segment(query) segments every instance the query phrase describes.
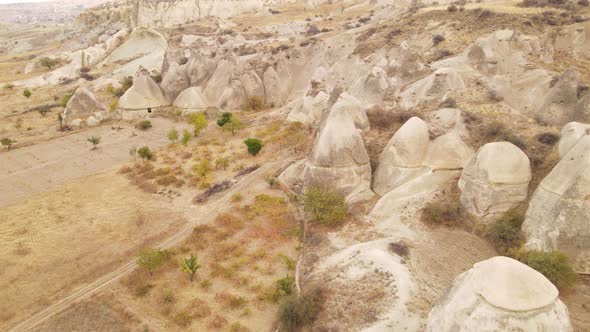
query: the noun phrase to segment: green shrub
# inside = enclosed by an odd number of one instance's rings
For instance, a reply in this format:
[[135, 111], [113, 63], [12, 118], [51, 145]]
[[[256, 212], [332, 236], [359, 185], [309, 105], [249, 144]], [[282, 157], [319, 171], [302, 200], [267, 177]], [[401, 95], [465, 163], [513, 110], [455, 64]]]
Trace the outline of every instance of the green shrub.
[[265, 107], [264, 106], [263, 98], [259, 96], [249, 96], [245, 101], [242, 107], [243, 111], [256, 111], [261, 110]]
[[541, 273], [555, 285], [558, 289], [563, 290], [567, 289], [573, 286], [577, 279], [577, 275], [570, 264], [567, 255], [560, 251], [543, 252], [539, 251], [529, 251], [522, 250], [513, 252], [513, 257]]
[[263, 142], [261, 140], [253, 138], [249, 138], [244, 141], [244, 143], [247, 147], [248, 151], [252, 156], [256, 156], [264, 146]]
[[50, 70], [55, 66], [59, 64], [62, 61], [59, 59], [54, 59], [47, 57], [42, 57], [38, 62], [41, 66], [45, 67]]
[[137, 151], [137, 153], [142, 159], [147, 160], [151, 160], [153, 157], [153, 155], [149, 147], [145, 146], [140, 148]]
[[175, 320], [176, 324], [182, 327], [186, 327], [190, 325], [192, 320], [192, 318], [190, 314], [186, 311], [181, 311], [176, 315]]
[[23, 92], [23, 96], [27, 98], [29, 98], [32, 94], [32, 93], [29, 89], [25, 89]]
[[188, 130], [184, 129], [182, 133], [182, 136], [181, 140], [182, 144], [186, 146], [188, 142], [189, 142], [192, 137], [192, 135]]
[[281, 325], [286, 331], [293, 331], [298, 328], [311, 324], [316, 318], [320, 310], [322, 302], [322, 293], [316, 290], [303, 295], [299, 297], [290, 297], [281, 305], [279, 313]]
[[109, 110], [111, 111], [115, 111], [117, 107], [119, 100], [118, 98], [114, 98], [109, 105]]
[[222, 126], [222, 127], [224, 131], [228, 131], [232, 133], [232, 136], [235, 136], [236, 132], [244, 128], [244, 126], [239, 118], [234, 116]]
[[278, 280], [277, 279], [276, 285], [277, 289], [282, 292], [286, 295], [291, 295], [293, 289], [295, 284], [295, 280], [292, 276], [288, 275], [286, 275], [286, 276]]
[[17, 142], [16, 140], [13, 140], [9, 138], [2, 138], [0, 141], [3, 146], [6, 146], [7, 150], [10, 150], [13, 144]]
[[101, 137], [97, 136], [90, 136], [92, 137], [88, 137], [87, 140], [89, 143], [93, 144], [93, 150], [97, 149], [97, 145], [100, 143], [101, 139]]
[[12, 90], [14, 87], [14, 85], [10, 83], [7, 83], [3, 85], [3, 89], [6, 90]]
[[224, 112], [223, 114], [222, 112], [222, 117], [219, 119], [217, 121], [218, 126], [223, 127], [226, 123], [230, 121], [232, 117], [232, 113], [228, 112]]
[[488, 226], [488, 228], [485, 233], [485, 237], [496, 249], [501, 254], [506, 255], [512, 249], [518, 249], [524, 242], [525, 238], [521, 230], [521, 226], [524, 220], [524, 214], [525, 210], [523, 207], [519, 207], [506, 212], [502, 217], [496, 220]]
[[142, 120], [136, 125], [136, 129], [137, 128], [141, 130], [147, 130], [152, 127], [151, 121], [147, 120]]
[[246, 332], [250, 331], [248, 328], [242, 325], [238, 322], [234, 322], [230, 327], [230, 331], [233, 332]]
[[193, 171], [199, 176], [203, 178], [205, 178], [212, 170], [211, 164], [210, 163], [208, 159], [202, 159], [199, 163], [194, 165], [193, 167]]
[[341, 222], [347, 216], [347, 206], [345, 196], [340, 192], [325, 186], [316, 185], [307, 187], [303, 195], [303, 206], [306, 213], [311, 217], [312, 221], [322, 224], [335, 224]]
[[167, 136], [171, 143], [175, 143], [178, 139], [179, 138], [179, 134], [176, 128], [171, 128], [169, 131]]
[[74, 93], [72, 92], [70, 92], [68, 93], [62, 97], [61, 102], [60, 100], [60, 105], [65, 108], [70, 100]]

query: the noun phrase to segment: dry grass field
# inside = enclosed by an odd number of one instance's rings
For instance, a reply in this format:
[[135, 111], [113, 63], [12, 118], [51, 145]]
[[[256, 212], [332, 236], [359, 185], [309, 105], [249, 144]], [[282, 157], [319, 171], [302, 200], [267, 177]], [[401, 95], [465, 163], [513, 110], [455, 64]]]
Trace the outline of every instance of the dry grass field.
[[183, 219], [155, 196], [147, 194], [128, 184], [127, 178], [108, 172], [79, 180], [35, 196], [16, 204], [4, 207], [0, 211], [0, 260], [3, 267], [0, 273], [0, 282], [3, 286], [3, 300], [0, 304], [0, 329], [3, 330], [79, 287], [127, 261], [142, 247], [148, 246], [178, 230], [184, 223]]

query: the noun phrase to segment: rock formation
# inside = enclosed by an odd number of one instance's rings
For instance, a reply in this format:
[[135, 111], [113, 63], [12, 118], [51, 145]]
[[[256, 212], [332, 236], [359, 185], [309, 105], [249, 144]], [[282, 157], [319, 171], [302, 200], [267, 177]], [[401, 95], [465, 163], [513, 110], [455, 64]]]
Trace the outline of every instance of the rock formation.
[[531, 180], [531, 171], [529, 159], [519, 148], [508, 142], [494, 142], [485, 145], [479, 149], [465, 167], [459, 181], [459, 187], [461, 191], [461, 202], [468, 211], [487, 222], [507, 211], [526, 199], [529, 181]]
[[206, 98], [202, 92], [200, 87], [192, 87], [187, 89], [180, 93], [173, 103], [173, 106], [184, 109], [191, 110], [200, 110], [205, 109], [210, 106]]
[[[546, 251], [558, 249], [568, 254], [575, 270], [580, 273], [590, 273], [590, 204], [588, 200], [590, 193], [590, 136], [585, 130], [582, 135], [572, 147], [564, 154], [559, 163], [555, 167], [541, 182], [531, 198], [522, 228], [527, 238], [526, 247], [532, 250], [541, 250]], [[569, 123], [567, 127], [573, 127]]]
[[118, 108], [124, 110], [145, 110], [149, 108], [157, 108], [163, 106], [169, 105], [168, 101], [159, 87], [152, 79], [146, 70], [140, 70], [135, 77], [133, 83], [132, 87], [127, 90], [123, 96], [119, 99]]
[[92, 115], [97, 112], [106, 112], [106, 109], [90, 91], [83, 87], [79, 87], [69, 100], [63, 113], [63, 118], [64, 124], [69, 125], [74, 119], [84, 119]]
[[337, 112], [331, 111], [323, 123], [316, 138], [312, 151], [305, 169], [304, 176], [306, 184], [321, 183], [328, 183], [333, 187], [340, 190], [350, 198], [364, 196], [371, 193], [370, 189], [371, 177], [371, 168], [368, 155], [362, 138], [355, 124], [353, 117], [347, 112]]
[[558, 298], [559, 293], [556, 287], [540, 273], [529, 267], [515, 260], [506, 257], [498, 256], [475, 264], [472, 269], [465, 272], [456, 278], [451, 289], [432, 310], [429, 315], [426, 331], [431, 332], [470, 331], [545, 331], [568, 332], [573, 330], [571, 325], [567, 308], [563, 302]]

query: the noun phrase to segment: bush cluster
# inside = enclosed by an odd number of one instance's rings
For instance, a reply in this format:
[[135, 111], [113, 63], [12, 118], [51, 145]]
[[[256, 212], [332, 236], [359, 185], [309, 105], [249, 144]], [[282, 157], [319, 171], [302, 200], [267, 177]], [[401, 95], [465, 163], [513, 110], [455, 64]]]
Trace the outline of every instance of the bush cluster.
[[554, 284], [558, 289], [563, 290], [567, 289], [573, 286], [577, 279], [577, 275], [570, 264], [567, 255], [560, 251], [556, 250], [550, 252], [530, 251], [521, 250], [513, 252], [514, 258], [536, 270], [542, 274]]
[[322, 224], [330, 225], [331, 224], [336, 224], [344, 220], [347, 214], [347, 204], [344, 195], [341, 193], [324, 185], [315, 185], [307, 188], [306, 189], [303, 195], [303, 206], [306, 213], [311, 217], [312, 221]]
[[280, 306], [280, 316], [281, 326], [287, 331], [293, 331], [298, 328], [311, 324], [316, 318], [320, 310], [322, 302], [322, 295], [319, 290], [315, 290], [298, 297], [290, 297]]

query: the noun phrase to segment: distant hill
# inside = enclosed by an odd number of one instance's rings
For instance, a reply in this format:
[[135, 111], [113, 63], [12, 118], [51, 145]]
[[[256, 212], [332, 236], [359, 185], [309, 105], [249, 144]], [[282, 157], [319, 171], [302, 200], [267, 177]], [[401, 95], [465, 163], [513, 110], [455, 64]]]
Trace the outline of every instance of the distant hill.
[[90, 8], [106, 2], [106, 0], [58, 0], [53, 1], [30, 3], [0, 4], [0, 21], [4, 22], [25, 23], [56, 22], [63, 22], [73, 18], [77, 17], [82, 10]]

